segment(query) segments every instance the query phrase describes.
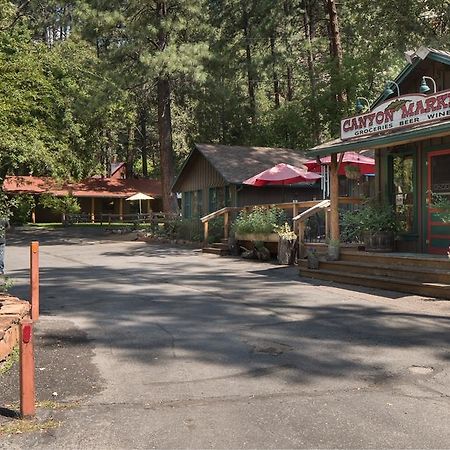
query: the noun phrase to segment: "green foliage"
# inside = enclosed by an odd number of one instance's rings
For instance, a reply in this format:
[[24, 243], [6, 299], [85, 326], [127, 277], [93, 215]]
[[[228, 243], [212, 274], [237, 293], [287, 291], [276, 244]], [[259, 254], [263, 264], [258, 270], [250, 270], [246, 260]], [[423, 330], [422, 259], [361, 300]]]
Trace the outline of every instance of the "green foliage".
[[450, 221], [450, 197], [434, 193], [432, 195], [432, 207], [439, 210], [436, 214], [442, 222], [449, 223]]
[[57, 213], [64, 214], [78, 214], [81, 210], [78, 200], [74, 197], [69, 195], [62, 197], [58, 197], [51, 195], [43, 195], [40, 199], [40, 204], [44, 207], [52, 210]]
[[35, 208], [36, 204], [35, 200], [33, 196], [28, 194], [23, 194], [17, 195], [11, 198], [11, 206], [12, 218], [11, 220], [14, 224], [19, 225], [27, 223], [30, 219], [31, 211]]
[[283, 225], [277, 225], [274, 227], [274, 231], [282, 238], [288, 240], [294, 240], [298, 237], [297, 236], [290, 226], [286, 221]]
[[253, 208], [250, 212], [244, 211], [241, 212], [233, 223], [233, 228], [236, 233], [244, 234], [253, 233], [258, 233], [267, 234], [272, 233], [276, 230], [276, 226], [280, 226], [285, 223], [287, 219], [286, 214], [283, 210], [276, 208], [267, 208], [258, 206]]
[[372, 201], [362, 205], [360, 209], [354, 211], [348, 210], [341, 215], [341, 237], [344, 242], [361, 242], [364, 231], [365, 232], [375, 233], [380, 232], [397, 232], [399, 228], [399, 224], [393, 208], [390, 204], [376, 202]]

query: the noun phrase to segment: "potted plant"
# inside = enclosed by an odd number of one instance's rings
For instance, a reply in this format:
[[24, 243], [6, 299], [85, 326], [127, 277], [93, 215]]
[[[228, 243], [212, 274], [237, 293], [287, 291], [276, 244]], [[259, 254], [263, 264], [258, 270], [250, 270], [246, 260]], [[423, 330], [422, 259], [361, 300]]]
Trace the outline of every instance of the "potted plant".
[[340, 252], [340, 242], [341, 241], [332, 239], [328, 242], [327, 259], [329, 261], [337, 261], [339, 260]]
[[250, 212], [244, 211], [241, 212], [233, 223], [233, 229], [235, 233], [235, 239], [238, 241], [253, 242], [260, 241], [266, 243], [272, 243], [273, 252], [276, 253], [276, 246], [278, 245], [279, 237], [275, 230], [275, 226], [283, 224], [286, 220], [286, 215], [283, 210], [276, 208], [269, 208], [261, 206], [255, 206]]
[[348, 179], [354, 180], [358, 180], [361, 176], [361, 171], [359, 166], [355, 165], [349, 165], [345, 166], [345, 174]]
[[342, 235], [344, 240], [364, 242], [365, 251], [376, 252], [390, 252], [394, 250], [394, 240], [395, 234], [398, 230], [398, 221], [392, 205], [385, 203], [371, 201], [366, 203], [358, 210], [345, 212], [342, 217]]

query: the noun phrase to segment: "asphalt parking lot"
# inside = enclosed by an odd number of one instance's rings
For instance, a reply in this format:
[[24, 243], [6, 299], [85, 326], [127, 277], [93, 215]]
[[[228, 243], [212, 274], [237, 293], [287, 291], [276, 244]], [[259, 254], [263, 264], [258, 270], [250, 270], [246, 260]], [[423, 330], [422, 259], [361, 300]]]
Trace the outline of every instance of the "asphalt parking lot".
[[[402, 294], [341, 286], [298, 278], [295, 268], [202, 254], [192, 249], [119, 240], [100, 234], [91, 235], [26, 231], [9, 236], [5, 269], [14, 281], [13, 294], [28, 298], [28, 243], [32, 238], [41, 240], [41, 319], [36, 327], [36, 362], [38, 421], [57, 424], [32, 432], [0, 435], [0, 448], [88, 448], [450, 448], [450, 303]], [[18, 398], [17, 366], [0, 378], [2, 425], [18, 421], [8, 416]]]

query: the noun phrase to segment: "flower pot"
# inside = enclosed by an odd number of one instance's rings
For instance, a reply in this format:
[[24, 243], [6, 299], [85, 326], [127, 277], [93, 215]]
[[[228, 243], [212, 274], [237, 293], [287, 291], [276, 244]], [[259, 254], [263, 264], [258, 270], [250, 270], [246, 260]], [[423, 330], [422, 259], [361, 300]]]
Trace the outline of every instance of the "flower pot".
[[369, 252], [394, 252], [394, 233], [391, 231], [386, 231], [384, 232], [363, 232], [363, 238], [365, 246], [365, 250]]
[[338, 261], [340, 257], [340, 246], [335, 244], [330, 244], [328, 245], [327, 258], [325, 258], [329, 261]]
[[347, 166], [345, 169], [345, 174], [348, 179], [354, 180], [358, 180], [361, 176], [361, 172], [359, 167], [357, 166]]

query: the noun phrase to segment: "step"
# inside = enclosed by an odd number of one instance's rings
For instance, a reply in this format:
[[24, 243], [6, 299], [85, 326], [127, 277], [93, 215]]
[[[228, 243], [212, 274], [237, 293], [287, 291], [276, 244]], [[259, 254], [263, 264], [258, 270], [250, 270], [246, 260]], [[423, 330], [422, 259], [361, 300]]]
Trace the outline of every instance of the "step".
[[367, 275], [363, 275], [347, 273], [331, 270], [319, 270], [309, 269], [301, 267], [299, 271], [300, 276], [311, 278], [337, 282], [339, 283], [356, 285], [364, 287], [370, 287], [425, 296], [443, 299], [450, 299], [450, 284], [445, 284], [418, 282], [416, 281]]
[[222, 249], [227, 250], [229, 249], [229, 247], [228, 243], [213, 243], [209, 245], [209, 247], [214, 248]]
[[202, 249], [202, 253], [214, 254], [217, 255], [221, 256], [225, 256], [229, 255], [229, 250], [227, 249], [218, 248], [214, 247], [205, 247]]
[[443, 257], [433, 257], [435, 256], [425, 254], [421, 255], [415, 255], [388, 253], [388, 254], [359, 251], [348, 251], [341, 253], [341, 260], [346, 261], [368, 263], [376, 265], [399, 265], [403, 267], [435, 268], [450, 271], [450, 259]]
[[[364, 275], [371, 275], [383, 277], [434, 283], [450, 284], [450, 270], [433, 268], [434, 267], [420, 267], [403, 265], [383, 264], [372, 262], [362, 262], [348, 261], [344, 260], [332, 261], [321, 260], [319, 268], [326, 270], [340, 271], [340, 272]], [[307, 260], [299, 262], [302, 267], [307, 268]]]
[[229, 245], [229, 238], [222, 238], [221, 241], [222, 245], [223, 244]]

